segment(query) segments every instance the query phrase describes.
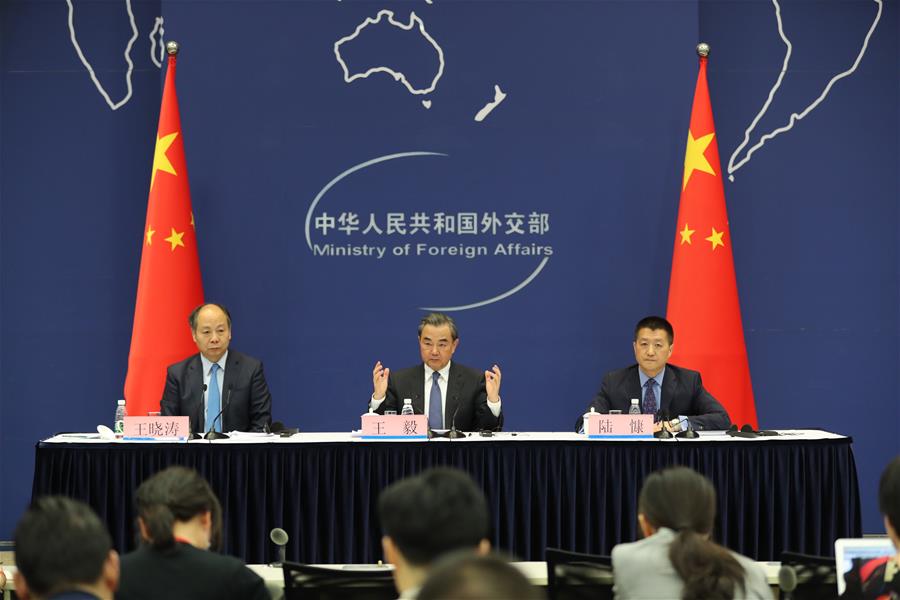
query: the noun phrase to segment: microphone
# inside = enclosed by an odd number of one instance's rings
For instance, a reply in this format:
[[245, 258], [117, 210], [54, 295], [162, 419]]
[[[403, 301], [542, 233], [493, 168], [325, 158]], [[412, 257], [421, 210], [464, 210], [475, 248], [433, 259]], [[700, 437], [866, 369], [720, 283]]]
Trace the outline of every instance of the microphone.
[[222, 432], [214, 431], [215, 422], [222, 417], [230, 402], [231, 394], [233, 388], [233, 384], [229, 384], [226, 392], [225, 401], [221, 409], [210, 425], [205, 437], [207, 440], [228, 439], [230, 436]]
[[794, 568], [788, 565], [784, 565], [779, 569], [778, 576], [778, 581], [779, 589], [783, 592], [782, 597], [785, 600], [791, 600], [792, 596], [792, 592], [796, 589], [798, 582], [797, 574]]
[[657, 414], [662, 422], [662, 426], [660, 430], [654, 433], [654, 437], [658, 439], [670, 439], [674, 437], [673, 435], [666, 427], [669, 418], [667, 413], [657, 413]]
[[[204, 396], [207, 390], [207, 385], [202, 383], [201, 388], [201, 394], [200, 401], [197, 408], [196, 415], [196, 422], [198, 426], [197, 429], [202, 431], [202, 429], [199, 425], [201, 421], [202, 413], [204, 406]], [[194, 429], [191, 434], [191, 439], [202, 439], [203, 435]]]
[[690, 419], [686, 419], [688, 428], [676, 434], [675, 438], [695, 439], [700, 437], [698, 432], [694, 430], [693, 425]]
[[[463, 432], [457, 430], [455, 422], [458, 412], [461, 406], [462, 405], [458, 403], [451, 420], [451, 427], [447, 435], [447, 437], [451, 439], [455, 439], [467, 437], [467, 434]], [[454, 400], [458, 400], [458, 397], [454, 397]]]
[[277, 562], [269, 564], [271, 567], [280, 568], [285, 561], [285, 547], [289, 540], [289, 536], [283, 529], [276, 527], [271, 530], [269, 538], [277, 547]]

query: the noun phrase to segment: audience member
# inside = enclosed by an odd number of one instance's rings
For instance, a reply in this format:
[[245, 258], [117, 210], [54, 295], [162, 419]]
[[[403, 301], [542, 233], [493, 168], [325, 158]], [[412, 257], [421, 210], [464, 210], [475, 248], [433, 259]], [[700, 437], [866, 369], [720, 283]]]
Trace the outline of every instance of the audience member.
[[885, 528], [897, 553], [892, 556], [866, 560], [854, 559], [852, 570], [845, 575], [846, 588], [841, 598], [862, 599], [886, 599], [895, 600], [900, 599], [900, 455], [891, 461], [882, 474], [879, 486], [879, 508], [883, 516]]
[[211, 546], [217, 549], [221, 542], [221, 505], [206, 481], [195, 471], [178, 466], [165, 469], [145, 481], [137, 490], [136, 501], [137, 520], [142, 544], [137, 550], [123, 557], [121, 586], [117, 595], [120, 600], [146, 600], [164, 598], [168, 600], [268, 600], [269, 596], [262, 579], [236, 558], [207, 551]]
[[650, 474], [645, 481], [639, 497], [638, 514], [639, 524], [645, 538], [637, 542], [621, 544], [613, 548], [614, 593], [617, 600], [640, 599], [665, 599], [680, 598], [687, 600], [702, 598], [707, 600], [756, 599], [771, 600], [773, 596], [762, 568], [753, 561], [716, 544], [710, 540], [716, 512], [716, 494], [711, 482], [703, 476], [686, 467], [674, 467]]
[[394, 565], [394, 579], [401, 598], [415, 598], [434, 561], [450, 552], [466, 549], [485, 554], [491, 549], [488, 539], [489, 519], [487, 504], [483, 494], [468, 475], [459, 470], [447, 468], [435, 468], [391, 485], [380, 495], [378, 509], [383, 534], [382, 544], [386, 561]]
[[492, 600], [506, 598], [520, 600], [539, 600], [545, 597], [520, 571], [503, 558], [495, 554], [479, 555], [470, 551], [461, 551], [438, 561], [432, 570], [417, 596], [417, 600]]
[[78, 501], [62, 497], [48, 496], [36, 500], [20, 520], [15, 532], [16, 564], [18, 569], [14, 577], [17, 597], [24, 600], [112, 600], [119, 581], [119, 559], [107, 530], [90, 507]]

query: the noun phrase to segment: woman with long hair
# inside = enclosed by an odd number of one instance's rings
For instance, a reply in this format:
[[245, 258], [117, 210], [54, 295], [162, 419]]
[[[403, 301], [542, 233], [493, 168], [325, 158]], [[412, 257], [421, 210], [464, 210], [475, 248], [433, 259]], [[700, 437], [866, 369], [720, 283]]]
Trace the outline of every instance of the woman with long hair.
[[753, 561], [716, 544], [710, 539], [716, 514], [716, 495], [712, 484], [707, 478], [686, 467], [674, 467], [650, 474], [645, 481], [639, 497], [638, 520], [645, 539], [616, 546], [612, 552], [615, 597], [619, 600], [680, 598], [690, 600], [772, 599], [773, 595], [762, 568]]
[[137, 521], [141, 543], [139, 549], [122, 557], [120, 587], [116, 595], [119, 600], [145, 600], [164, 598], [168, 600], [268, 600], [269, 596], [262, 579], [236, 558], [208, 551], [211, 547], [218, 550], [221, 542], [222, 513], [220, 503], [206, 481], [195, 471], [182, 467], [170, 467], [149, 478], [138, 488], [136, 496]]

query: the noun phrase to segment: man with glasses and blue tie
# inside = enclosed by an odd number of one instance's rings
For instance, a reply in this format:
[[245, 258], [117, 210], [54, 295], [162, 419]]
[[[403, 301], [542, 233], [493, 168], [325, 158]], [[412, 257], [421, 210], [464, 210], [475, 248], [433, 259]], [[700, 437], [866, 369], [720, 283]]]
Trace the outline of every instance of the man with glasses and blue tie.
[[483, 372], [452, 362], [451, 358], [459, 344], [458, 330], [450, 316], [433, 312], [422, 319], [417, 330], [422, 364], [394, 372], [377, 362], [373, 370], [373, 393], [368, 406], [381, 415], [387, 410], [401, 412], [404, 399], [411, 399], [414, 413], [427, 415], [430, 430], [446, 430], [455, 427], [459, 431], [499, 430], [502, 425], [500, 390], [501, 372], [497, 365]]
[[199, 349], [199, 353], [168, 367], [165, 387], [161, 404], [161, 414], [165, 416], [189, 416], [192, 432], [264, 431], [271, 423], [271, 396], [265, 378], [262, 364], [259, 360], [229, 349], [231, 338], [231, 319], [226, 307], [208, 302], [195, 308], [188, 317], [194, 341]]
[[[696, 430], [727, 429], [730, 425], [730, 418], [724, 408], [703, 386], [699, 372], [667, 363], [672, 353], [674, 338], [674, 331], [671, 324], [663, 317], [649, 316], [640, 320], [635, 327], [633, 349], [637, 364], [608, 373], [604, 377], [600, 389], [590, 406], [595, 412], [606, 413], [615, 409], [628, 414], [632, 399], [639, 399], [642, 413], [665, 417], [665, 423], [658, 419], [656, 426], [657, 431], [664, 426], [675, 433], [689, 428]], [[576, 432], [582, 429], [582, 418], [578, 418]]]

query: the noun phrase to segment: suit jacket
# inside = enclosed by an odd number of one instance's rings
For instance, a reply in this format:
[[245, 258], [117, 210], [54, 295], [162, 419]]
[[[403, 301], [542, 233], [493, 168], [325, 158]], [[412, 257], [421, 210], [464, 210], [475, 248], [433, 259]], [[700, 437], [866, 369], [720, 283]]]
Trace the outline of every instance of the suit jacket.
[[[703, 387], [700, 373], [671, 364], [666, 364], [662, 387], [659, 414], [666, 415], [671, 419], [681, 415], [687, 416], [694, 430], [715, 429], [727, 429], [730, 425], [730, 418], [722, 405]], [[642, 393], [638, 368], [636, 364], [629, 367], [607, 373], [604, 377], [600, 389], [589, 407], [593, 407], [596, 412], [607, 413], [612, 409], [627, 413], [633, 398], [642, 399]], [[581, 430], [582, 417], [578, 418], [575, 431]]]
[[[271, 422], [271, 396], [264, 375], [262, 363], [256, 359], [233, 350], [229, 348], [224, 373], [221, 401], [225, 410], [222, 416], [222, 431], [263, 431]], [[160, 405], [162, 416], [190, 416], [191, 431], [199, 433], [207, 431], [210, 424], [205, 423], [203, 383], [203, 369], [199, 353], [168, 367], [165, 389]]]
[[160, 551], [145, 545], [122, 557], [120, 586], [115, 596], [117, 600], [157, 600], [161, 598], [168, 600], [269, 600], [270, 596], [263, 580], [236, 558], [198, 549], [184, 543], [176, 543], [173, 548]]
[[[484, 373], [451, 361], [448, 379], [444, 418], [445, 427], [450, 428], [455, 414], [455, 424], [457, 429], [463, 431], [476, 431], [486, 429], [499, 430], [502, 426], [502, 415], [495, 417], [488, 406]], [[424, 414], [424, 400], [425, 376], [424, 363], [419, 365], [398, 371], [390, 371], [385, 399], [375, 412], [382, 414], [387, 410], [395, 410], [399, 413], [405, 398], [411, 398], [415, 414]]]
[[[675, 532], [667, 528], [661, 528], [654, 534], [637, 542], [620, 544], [612, 549], [612, 561], [614, 577], [614, 595], [617, 600], [639, 599], [646, 600], [658, 599], [665, 600], [682, 597], [683, 581], [673, 567], [669, 558], [669, 548], [676, 536]], [[731, 552], [732, 556], [738, 561], [745, 571], [744, 583], [745, 589], [743, 594], [737, 589], [734, 596], [735, 600], [773, 600], [773, 594], [767, 582], [763, 569], [753, 561], [737, 553]]]

